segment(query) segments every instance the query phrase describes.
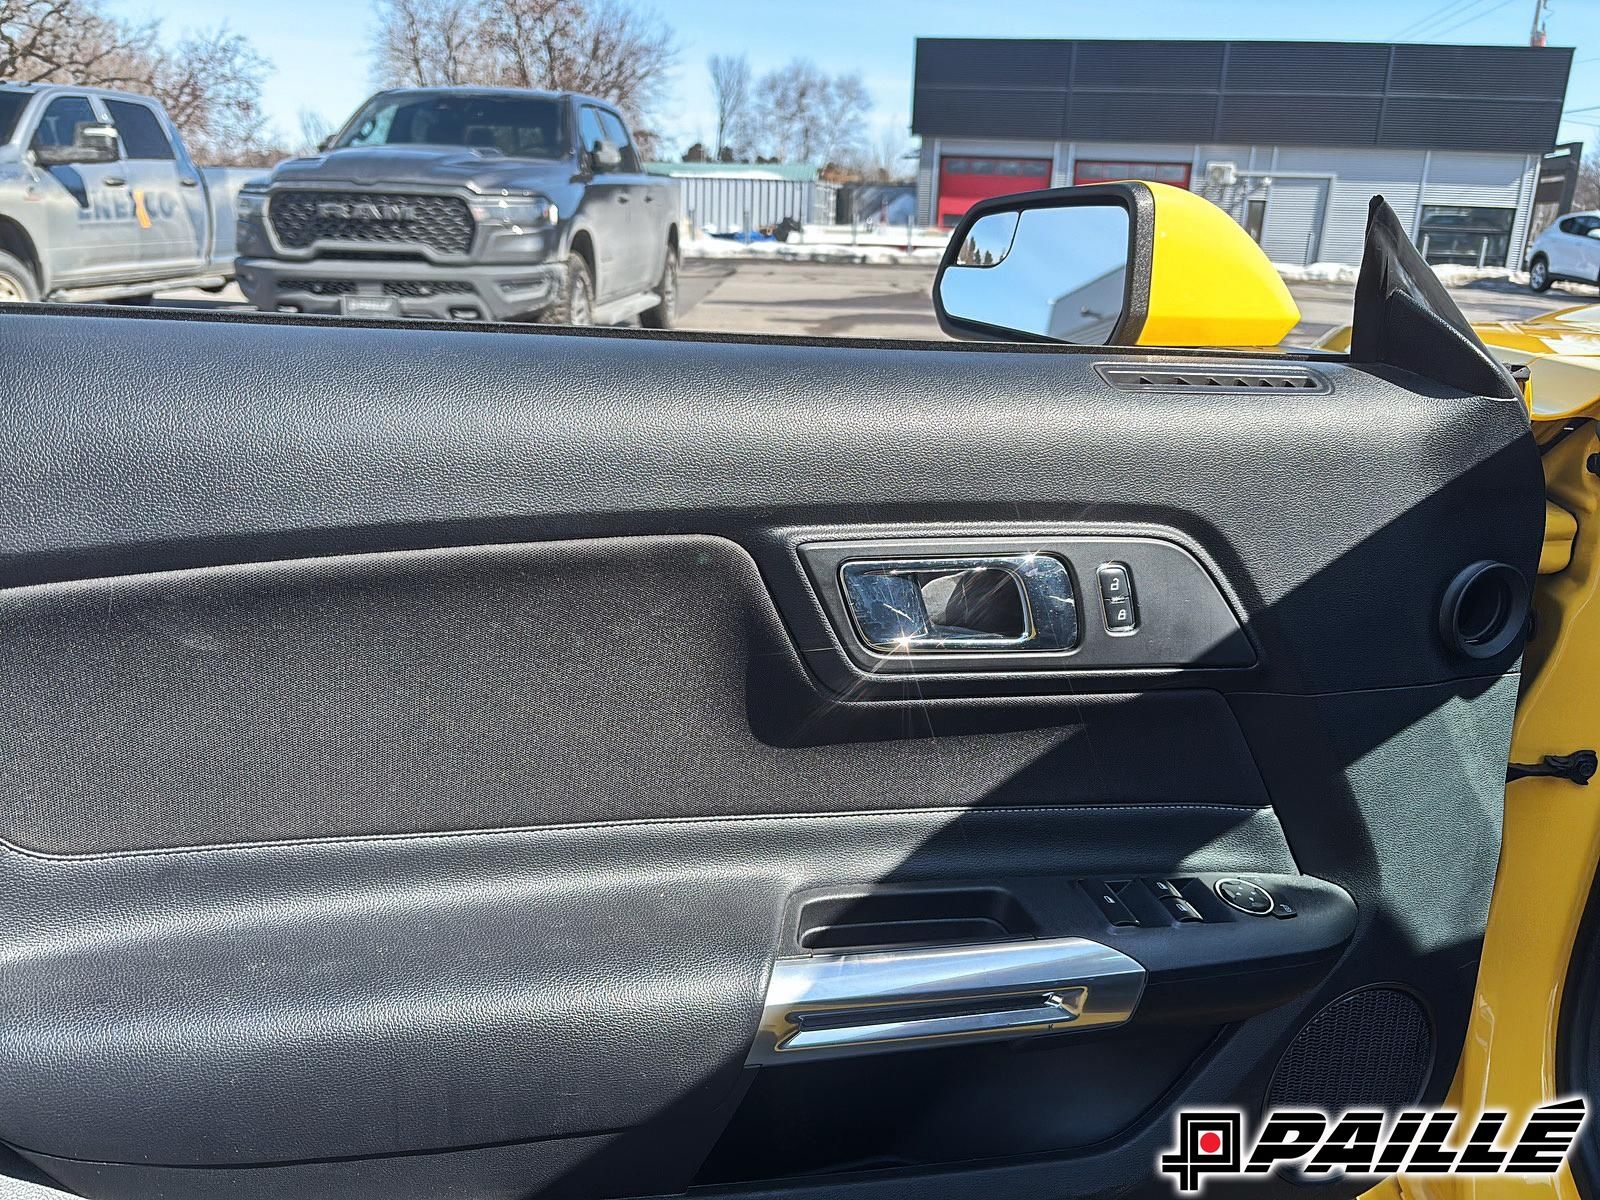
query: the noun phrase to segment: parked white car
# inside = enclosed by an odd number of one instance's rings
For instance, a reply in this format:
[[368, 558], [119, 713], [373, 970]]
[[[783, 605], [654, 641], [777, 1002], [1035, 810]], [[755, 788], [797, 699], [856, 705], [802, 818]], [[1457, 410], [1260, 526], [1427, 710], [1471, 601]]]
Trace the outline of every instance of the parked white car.
[[1557, 279], [1590, 284], [1600, 284], [1600, 211], [1569, 213], [1544, 230], [1530, 246], [1527, 261], [1530, 287], [1537, 292], [1545, 292]]

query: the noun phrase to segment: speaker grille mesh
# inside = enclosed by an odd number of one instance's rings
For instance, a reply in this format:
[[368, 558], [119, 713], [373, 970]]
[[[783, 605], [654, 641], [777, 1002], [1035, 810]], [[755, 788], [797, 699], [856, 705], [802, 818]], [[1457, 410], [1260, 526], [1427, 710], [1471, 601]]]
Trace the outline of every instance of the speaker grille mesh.
[[1268, 1093], [1268, 1107], [1310, 1107], [1335, 1112], [1355, 1106], [1393, 1108], [1415, 1103], [1423, 1090], [1434, 1053], [1431, 1028], [1425, 1009], [1409, 994], [1395, 989], [1373, 988], [1352, 993], [1323, 1008], [1295, 1037], [1275, 1070]]

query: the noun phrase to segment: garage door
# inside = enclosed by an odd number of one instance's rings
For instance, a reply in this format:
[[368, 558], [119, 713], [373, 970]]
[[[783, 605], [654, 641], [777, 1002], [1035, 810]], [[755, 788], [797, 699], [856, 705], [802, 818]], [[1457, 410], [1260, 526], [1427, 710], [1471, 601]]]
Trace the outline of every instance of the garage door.
[[1279, 178], [1273, 179], [1267, 199], [1260, 244], [1273, 262], [1303, 265], [1316, 261], [1328, 188], [1327, 179]]
[[1050, 187], [1051, 159], [1003, 157], [943, 156], [940, 162], [937, 221], [944, 228], [953, 228], [972, 204], [989, 197]]

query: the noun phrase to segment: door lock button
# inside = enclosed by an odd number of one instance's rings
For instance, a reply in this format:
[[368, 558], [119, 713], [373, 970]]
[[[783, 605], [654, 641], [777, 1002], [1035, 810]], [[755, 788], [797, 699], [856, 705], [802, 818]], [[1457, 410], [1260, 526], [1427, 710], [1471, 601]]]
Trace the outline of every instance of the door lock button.
[[1221, 899], [1235, 909], [1253, 915], [1266, 915], [1273, 912], [1275, 905], [1273, 897], [1263, 888], [1251, 882], [1235, 878], [1228, 878], [1217, 882], [1214, 888]]
[[1118, 563], [1106, 563], [1098, 568], [1097, 575], [1104, 612], [1106, 629], [1110, 632], [1131, 632], [1138, 627], [1138, 615], [1131, 574], [1126, 565]]

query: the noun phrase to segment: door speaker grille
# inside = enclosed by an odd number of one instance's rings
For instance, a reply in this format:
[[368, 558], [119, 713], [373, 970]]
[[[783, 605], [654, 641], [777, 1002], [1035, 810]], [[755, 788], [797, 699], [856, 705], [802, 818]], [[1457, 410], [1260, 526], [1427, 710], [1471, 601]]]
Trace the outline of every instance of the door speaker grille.
[[1392, 988], [1371, 988], [1353, 992], [1324, 1007], [1299, 1031], [1277, 1065], [1267, 1094], [1268, 1107], [1309, 1107], [1336, 1113], [1352, 1107], [1398, 1108], [1415, 1103], [1422, 1093], [1433, 1061], [1433, 1036], [1427, 1012], [1411, 994]]
[[1107, 364], [1097, 364], [1096, 369], [1105, 381], [1115, 387], [1138, 391], [1181, 391], [1190, 390], [1235, 392], [1290, 391], [1322, 393], [1330, 390], [1327, 381], [1320, 375], [1308, 369], [1295, 366], [1269, 367], [1235, 367], [1228, 364], [1212, 364], [1180, 370]]

